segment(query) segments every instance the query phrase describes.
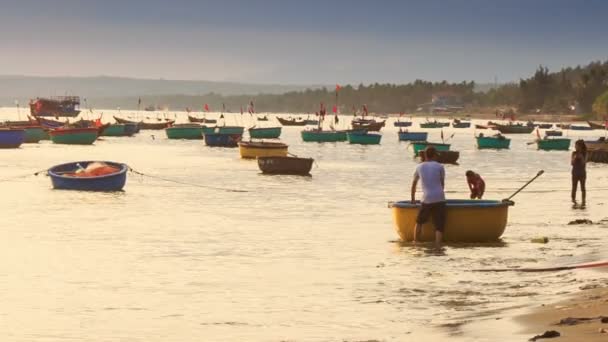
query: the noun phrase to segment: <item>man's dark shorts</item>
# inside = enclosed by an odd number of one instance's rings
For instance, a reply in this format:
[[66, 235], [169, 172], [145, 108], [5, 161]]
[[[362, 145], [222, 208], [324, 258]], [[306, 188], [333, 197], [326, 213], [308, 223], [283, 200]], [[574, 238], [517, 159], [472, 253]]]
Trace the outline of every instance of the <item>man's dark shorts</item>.
[[446, 204], [445, 202], [438, 202], [434, 203], [428, 203], [430, 204], [422, 203], [421, 207], [417, 217], [416, 223], [421, 224], [428, 222], [429, 218], [432, 218], [435, 230], [442, 232], [444, 231], [447, 211]]

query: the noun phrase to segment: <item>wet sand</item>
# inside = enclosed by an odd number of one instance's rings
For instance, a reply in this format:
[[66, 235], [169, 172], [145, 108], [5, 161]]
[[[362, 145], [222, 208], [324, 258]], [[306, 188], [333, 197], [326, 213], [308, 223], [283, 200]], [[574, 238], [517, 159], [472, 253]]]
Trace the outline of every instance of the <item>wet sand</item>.
[[[589, 287], [583, 287], [581, 291], [570, 298], [564, 301], [552, 304], [544, 305], [535, 308], [532, 312], [517, 317], [516, 321], [526, 326], [524, 332], [529, 334], [530, 337], [544, 333], [546, 331], [553, 330], [557, 331], [562, 335], [555, 340], [557, 341], [584, 341], [591, 342], [608, 340], [608, 323], [602, 323], [601, 317], [608, 317], [608, 287], [606, 283], [602, 287], [587, 289]], [[540, 339], [540, 341], [546, 341], [554, 339]]]

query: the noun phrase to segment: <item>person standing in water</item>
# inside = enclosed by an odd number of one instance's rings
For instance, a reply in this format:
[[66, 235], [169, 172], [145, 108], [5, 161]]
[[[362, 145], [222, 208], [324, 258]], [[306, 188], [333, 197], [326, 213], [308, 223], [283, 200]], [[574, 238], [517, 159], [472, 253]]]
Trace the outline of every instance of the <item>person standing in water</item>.
[[416, 203], [416, 192], [418, 181], [422, 183], [422, 189], [423, 193], [421, 201], [421, 207], [418, 214], [416, 222], [414, 237], [415, 242], [419, 241], [422, 231], [422, 225], [432, 218], [435, 231], [435, 244], [436, 248], [440, 248], [443, 239], [446, 217], [446, 206], [444, 190], [445, 182], [445, 171], [443, 166], [436, 161], [437, 155], [437, 150], [432, 146], [428, 146], [424, 152], [424, 161], [416, 167], [411, 187], [411, 199], [412, 203]]
[[581, 205], [584, 207], [586, 204], [586, 172], [587, 150], [586, 143], [582, 140], [577, 140], [575, 143], [575, 150], [572, 154], [571, 158], [572, 172], [572, 185], [571, 198], [574, 205], [577, 205], [576, 196], [578, 183], [580, 182], [581, 193], [582, 197], [582, 201]]
[[480, 175], [468, 169], [465, 174], [469, 188], [471, 192], [470, 197], [472, 199], [482, 199], [483, 195], [485, 191], [485, 182]]

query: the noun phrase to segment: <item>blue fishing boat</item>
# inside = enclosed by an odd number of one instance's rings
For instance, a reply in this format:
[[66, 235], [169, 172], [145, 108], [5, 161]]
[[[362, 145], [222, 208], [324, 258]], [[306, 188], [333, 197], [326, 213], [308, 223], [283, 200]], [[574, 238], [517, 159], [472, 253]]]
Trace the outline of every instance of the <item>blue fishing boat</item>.
[[428, 137], [428, 133], [426, 132], [410, 132], [404, 131], [406, 132], [398, 132], [399, 141], [426, 141]]
[[17, 148], [24, 143], [26, 137], [26, 133], [24, 129], [4, 128], [0, 128], [0, 148]]
[[205, 144], [212, 147], [237, 147], [239, 142], [242, 140], [242, 134], [222, 133], [211, 133], [209, 134], [204, 134]]
[[58, 189], [88, 191], [119, 191], [124, 188], [126, 181], [126, 175], [129, 168], [126, 164], [111, 162], [79, 161], [54, 166], [47, 171], [48, 176], [50, 176], [53, 188]]

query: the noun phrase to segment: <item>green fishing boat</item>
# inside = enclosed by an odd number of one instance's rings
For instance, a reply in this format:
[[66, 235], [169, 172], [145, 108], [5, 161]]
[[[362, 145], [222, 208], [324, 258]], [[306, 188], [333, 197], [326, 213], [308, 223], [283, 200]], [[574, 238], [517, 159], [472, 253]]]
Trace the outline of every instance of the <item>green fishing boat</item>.
[[427, 147], [429, 146], [433, 146], [435, 147], [437, 151], [449, 151], [451, 146], [450, 144], [440, 143], [434, 143], [422, 141], [418, 141], [410, 143], [413, 147], [414, 151], [414, 155], [416, 156]]
[[112, 124], [107, 127], [101, 131], [101, 136], [126, 136], [127, 134], [126, 128], [126, 124]]
[[249, 128], [248, 131], [251, 138], [256, 138], [263, 139], [261, 138], [271, 139], [275, 139], [280, 137], [282, 129], [282, 127], [270, 127], [266, 128]]
[[487, 137], [481, 136], [476, 137], [478, 149], [509, 149], [511, 140], [502, 136]]
[[569, 150], [570, 148], [571, 139], [565, 138], [560, 138], [550, 139], [547, 138], [543, 139], [537, 140], [537, 145], [539, 150], [543, 150], [547, 151], [552, 150]]
[[351, 144], [374, 145], [380, 144], [381, 139], [383, 135], [371, 133], [348, 133], [347, 136], [348, 142]]
[[165, 133], [167, 134], [167, 138], [172, 139], [185, 139], [190, 140], [203, 139], [203, 129], [201, 126], [194, 124], [196, 125], [191, 125], [185, 126], [187, 125], [173, 127], [169, 127], [165, 128]]
[[204, 126], [205, 125], [201, 126], [202, 132], [203, 135], [208, 134], [214, 134], [216, 129], [214, 128], [216, 127], [212, 127]]
[[49, 134], [51, 139], [53, 143], [60, 144], [65, 144], [88, 145], [93, 144], [96, 140], [98, 136], [98, 128], [59, 128], [50, 131]]
[[48, 133], [40, 126], [32, 126], [28, 127], [24, 127], [25, 133], [25, 138], [24, 143], [38, 143], [39, 141], [48, 139]]
[[219, 134], [243, 134], [244, 130], [244, 127], [238, 126], [218, 126], [219, 130]]
[[326, 130], [314, 129], [312, 130], [305, 130], [301, 131], [301, 137], [304, 142], [340, 142], [347, 141], [347, 133], [344, 131], [338, 131]]

